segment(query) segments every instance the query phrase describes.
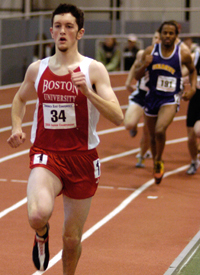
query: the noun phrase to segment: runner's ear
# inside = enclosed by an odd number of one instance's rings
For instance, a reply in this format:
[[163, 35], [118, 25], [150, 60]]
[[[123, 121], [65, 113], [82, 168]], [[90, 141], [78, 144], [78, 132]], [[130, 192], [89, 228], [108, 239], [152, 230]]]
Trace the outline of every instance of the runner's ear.
[[85, 31], [84, 28], [82, 28], [78, 31], [77, 36], [77, 40], [80, 40], [83, 36]]

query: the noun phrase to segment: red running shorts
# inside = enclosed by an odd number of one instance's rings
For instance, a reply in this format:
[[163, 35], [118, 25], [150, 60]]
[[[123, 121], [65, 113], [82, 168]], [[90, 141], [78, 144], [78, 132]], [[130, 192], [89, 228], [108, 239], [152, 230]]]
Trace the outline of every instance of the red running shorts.
[[43, 167], [49, 170], [57, 176], [60, 180], [63, 186], [63, 188], [60, 194], [63, 194], [71, 198], [76, 199], [85, 199], [93, 196], [97, 189], [101, 173], [100, 168], [100, 161], [98, 155], [97, 150], [95, 149], [84, 151], [56, 152], [44, 150], [36, 147], [32, 146], [29, 153], [30, 159], [30, 168], [32, 169], [36, 167]]

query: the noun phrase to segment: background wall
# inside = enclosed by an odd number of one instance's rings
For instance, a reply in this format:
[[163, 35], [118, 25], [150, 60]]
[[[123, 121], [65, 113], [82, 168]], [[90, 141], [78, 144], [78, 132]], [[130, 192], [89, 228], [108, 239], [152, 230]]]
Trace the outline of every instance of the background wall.
[[[99, 39], [103, 39], [107, 35], [114, 34], [122, 45], [126, 42], [126, 38], [129, 33], [136, 33], [143, 43], [143, 47], [148, 46], [151, 42], [151, 37], [162, 21], [173, 19], [181, 23], [181, 33], [186, 34], [195, 33], [198, 37], [200, 26], [200, 0], [190, 0], [192, 9], [189, 20], [186, 20], [186, 12], [180, 9], [185, 7], [185, 0], [117, 0], [103, 0], [100, 2], [96, 0], [76, 0], [68, 2], [73, 3], [82, 8], [85, 12], [85, 26], [86, 32], [84, 38], [80, 41], [79, 48], [82, 54], [94, 58], [96, 44]], [[50, 17], [44, 16], [41, 24], [41, 17], [15, 18], [5, 19], [5, 15], [9, 15], [18, 14], [26, 9], [24, 3], [35, 11], [41, 10], [45, 11], [54, 9], [62, 1], [52, 0], [0, 0], [0, 85], [17, 83], [23, 80], [25, 70], [32, 61], [33, 55], [33, 45], [18, 47], [18, 43], [34, 42], [38, 33], [45, 33], [47, 39], [51, 39], [49, 31], [50, 23]], [[119, 3], [122, 10], [118, 13], [118, 17], [113, 16], [118, 12], [112, 13], [110, 6], [117, 7]], [[16, 43], [16, 47], [9, 48], [9, 45], [14, 45]]]
[[[185, 8], [187, 0], [167, 0], [169, 1], [161, 0], [100, 0], [102, 1], [94, 0], [70, 0], [66, 2], [75, 4], [81, 7], [88, 8], [95, 8], [99, 7], [104, 8], [108, 8], [112, 6], [116, 7], [120, 4], [120, 7], [126, 8], [126, 11], [123, 16], [124, 16], [125, 20], [130, 20], [139, 21], [143, 20], [147, 21], [163, 21], [169, 19], [174, 19], [178, 21], [185, 21], [185, 12], [177, 11], [177, 8]], [[13, 10], [22, 10], [24, 5], [28, 4], [34, 10], [52, 10], [62, 1], [58, 0], [0, 0], [0, 11], [2, 10], [6, 11]], [[198, 32], [199, 30], [200, 22], [199, 9], [195, 12], [195, 8], [200, 8], [200, 0], [190, 0], [190, 4], [192, 11], [190, 14], [190, 32]], [[100, 12], [92, 13], [86, 12], [86, 19], [105, 20], [109, 18], [109, 12], [105, 13]], [[133, 8], [137, 9], [142, 7], [143, 11], [132, 11]], [[157, 11], [144, 11], [149, 8], [152, 9], [157, 9]], [[164, 12], [165, 9], [171, 9], [171, 11]]]

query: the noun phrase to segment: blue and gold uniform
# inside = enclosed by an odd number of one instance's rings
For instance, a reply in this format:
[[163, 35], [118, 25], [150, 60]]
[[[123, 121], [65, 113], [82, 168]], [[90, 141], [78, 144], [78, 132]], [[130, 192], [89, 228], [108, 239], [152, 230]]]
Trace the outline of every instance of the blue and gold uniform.
[[164, 105], [175, 104], [180, 105], [180, 99], [181, 95], [180, 93], [183, 88], [182, 82], [181, 63], [180, 49], [179, 45], [175, 45], [173, 53], [168, 57], [163, 57], [161, 50], [161, 43], [155, 44], [154, 48], [151, 54], [153, 55], [153, 59], [152, 63], [148, 66], [147, 70], [149, 73], [149, 80], [147, 84], [149, 91], [146, 97], [145, 101], [145, 114], [149, 116], [157, 116], [160, 107]]

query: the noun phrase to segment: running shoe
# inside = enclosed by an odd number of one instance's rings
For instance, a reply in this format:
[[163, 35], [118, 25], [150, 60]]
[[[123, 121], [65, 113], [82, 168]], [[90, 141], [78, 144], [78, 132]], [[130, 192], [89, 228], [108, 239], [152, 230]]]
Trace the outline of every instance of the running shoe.
[[42, 237], [38, 236], [36, 232], [34, 242], [32, 256], [33, 261], [35, 266], [38, 270], [42, 271], [46, 270], [49, 262], [49, 224], [47, 224], [47, 230], [46, 234]]
[[[147, 159], [152, 158], [152, 154], [150, 150], [147, 150], [145, 154], [143, 156], [144, 159]], [[142, 157], [141, 156], [140, 151], [136, 156], [136, 158]]]
[[144, 158], [148, 158], [146, 159], [152, 158], [152, 154], [150, 150], [147, 150], [145, 154], [144, 153]]
[[140, 156], [137, 158], [137, 162], [135, 166], [137, 167], [135, 168], [144, 168], [145, 166], [144, 162], [144, 158]]
[[192, 161], [186, 173], [189, 175], [191, 175], [195, 174], [199, 166], [199, 162], [197, 161], [193, 162], [195, 161]]
[[160, 184], [161, 181], [164, 173], [164, 165], [163, 161], [155, 161], [154, 164], [154, 174], [155, 182], [156, 184]]
[[137, 134], [137, 128], [134, 128], [130, 130], [129, 131], [131, 137], [135, 137]]

